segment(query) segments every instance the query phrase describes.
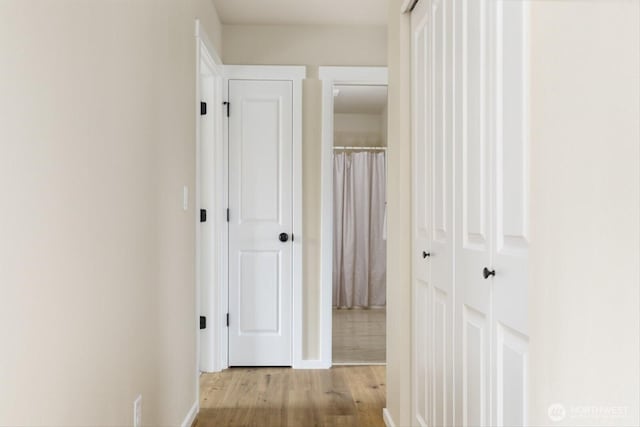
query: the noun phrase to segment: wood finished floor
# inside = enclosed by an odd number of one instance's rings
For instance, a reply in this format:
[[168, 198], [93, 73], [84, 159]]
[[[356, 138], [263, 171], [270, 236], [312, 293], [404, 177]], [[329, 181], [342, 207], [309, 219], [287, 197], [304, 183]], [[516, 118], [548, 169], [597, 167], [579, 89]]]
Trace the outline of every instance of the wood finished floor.
[[385, 405], [386, 383], [384, 366], [340, 366], [325, 370], [295, 370], [288, 368], [232, 368], [219, 373], [201, 375], [200, 383], [201, 391], [200, 402], [200, 412], [192, 427], [384, 427], [382, 410]]
[[333, 352], [332, 359], [334, 363], [384, 363], [386, 359], [386, 309], [382, 308], [368, 309], [337, 309], [333, 308]]

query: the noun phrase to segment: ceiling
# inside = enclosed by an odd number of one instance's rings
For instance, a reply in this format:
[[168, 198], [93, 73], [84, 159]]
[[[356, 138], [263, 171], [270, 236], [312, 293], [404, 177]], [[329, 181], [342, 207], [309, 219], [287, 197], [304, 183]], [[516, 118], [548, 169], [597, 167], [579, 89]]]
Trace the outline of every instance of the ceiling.
[[332, 24], [355, 25], [386, 25], [388, 12], [388, 0], [213, 0], [222, 23], [227, 24], [289, 25], [328, 25]]
[[[353, 85], [349, 86], [336, 85], [334, 88], [334, 113], [341, 113], [380, 114], [384, 109], [387, 104], [387, 86], [365, 86], [361, 85], [357, 86]], [[335, 95], [337, 89], [338, 95]]]

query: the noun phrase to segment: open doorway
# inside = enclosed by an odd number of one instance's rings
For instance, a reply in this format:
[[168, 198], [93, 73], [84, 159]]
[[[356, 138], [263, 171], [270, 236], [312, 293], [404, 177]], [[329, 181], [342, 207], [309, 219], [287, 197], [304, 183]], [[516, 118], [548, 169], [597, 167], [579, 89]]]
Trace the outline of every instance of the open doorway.
[[385, 363], [386, 359], [386, 157], [387, 87], [378, 85], [334, 85], [333, 174], [333, 226], [332, 359], [334, 364]]
[[387, 80], [386, 67], [322, 67], [320, 73], [323, 84], [323, 218], [322, 236], [323, 336], [323, 358], [333, 365], [348, 364], [386, 364], [386, 242]]

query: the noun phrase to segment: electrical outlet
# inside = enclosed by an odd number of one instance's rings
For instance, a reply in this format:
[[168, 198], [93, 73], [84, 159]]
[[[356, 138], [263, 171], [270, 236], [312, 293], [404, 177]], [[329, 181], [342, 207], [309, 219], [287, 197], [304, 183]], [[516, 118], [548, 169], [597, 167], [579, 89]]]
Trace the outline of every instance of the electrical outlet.
[[134, 402], [133, 427], [142, 427], [142, 395], [138, 395]]

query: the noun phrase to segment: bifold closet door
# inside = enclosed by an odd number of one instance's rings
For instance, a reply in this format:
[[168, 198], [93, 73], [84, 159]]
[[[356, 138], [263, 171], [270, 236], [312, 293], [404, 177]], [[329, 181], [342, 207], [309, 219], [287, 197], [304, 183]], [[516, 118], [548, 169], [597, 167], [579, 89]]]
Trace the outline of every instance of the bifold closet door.
[[432, 229], [430, 266], [432, 293], [431, 312], [433, 331], [432, 339], [433, 375], [432, 401], [433, 407], [432, 426], [453, 426], [453, 381], [454, 357], [453, 338], [454, 334], [453, 241], [454, 232], [453, 207], [453, 51], [452, 16], [453, 0], [432, 0], [432, 9], [431, 58], [427, 65], [431, 67], [431, 127], [427, 131], [431, 137], [431, 166], [427, 165], [432, 177], [431, 200]]
[[412, 268], [413, 358], [412, 420], [414, 424], [422, 427], [431, 425], [433, 404], [430, 400], [432, 396], [431, 333], [431, 289], [430, 274], [431, 246], [431, 202], [430, 198], [432, 181], [430, 173], [431, 168], [426, 166], [431, 164], [430, 113], [431, 70], [428, 66], [431, 48], [430, 1], [421, 0], [412, 13], [412, 112], [413, 116], [412, 141], [412, 156], [413, 160], [412, 171], [413, 188], [412, 201], [413, 218], [412, 229]]
[[492, 253], [493, 287], [493, 393], [493, 411], [492, 424], [498, 426], [518, 426], [527, 424], [528, 376], [527, 278], [528, 272], [529, 204], [529, 128], [528, 124], [529, 80], [528, 66], [529, 50], [528, 36], [529, 28], [528, 1], [496, 0], [494, 13], [496, 34], [495, 39], [495, 137], [493, 179], [493, 225], [494, 241]]
[[490, 426], [491, 380], [490, 376], [491, 346], [491, 298], [492, 280], [483, 278], [483, 269], [491, 267], [491, 147], [489, 123], [491, 106], [489, 96], [489, 0], [455, 0], [456, 74], [456, 153], [455, 157], [456, 185], [455, 224], [456, 232], [455, 255], [455, 306], [456, 320], [455, 345], [456, 367], [456, 425], [469, 426]]
[[420, 0], [412, 14], [413, 133], [413, 262], [414, 422], [419, 425], [514, 426], [526, 424], [528, 347], [527, 312], [527, 270], [529, 190], [528, 69], [528, 2], [505, 0]]
[[413, 272], [414, 314], [414, 417], [418, 425], [451, 425], [453, 421], [453, 320], [453, 201], [453, 43], [453, 2], [437, 0], [421, 0], [412, 13], [413, 55], [414, 118], [413, 122], [414, 158], [413, 172], [414, 204], [413, 244], [414, 254]]

